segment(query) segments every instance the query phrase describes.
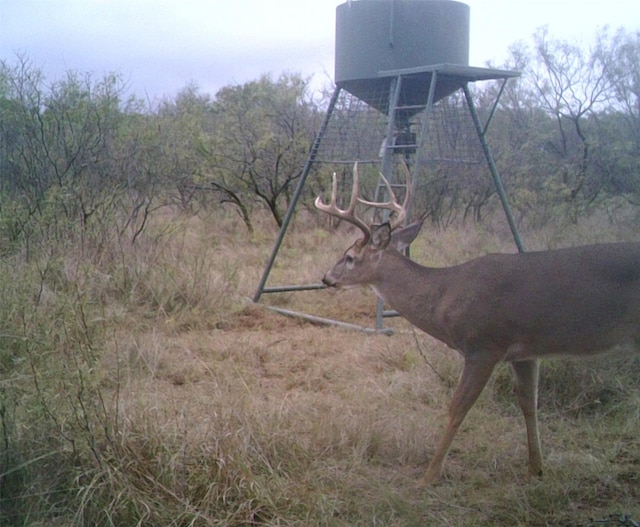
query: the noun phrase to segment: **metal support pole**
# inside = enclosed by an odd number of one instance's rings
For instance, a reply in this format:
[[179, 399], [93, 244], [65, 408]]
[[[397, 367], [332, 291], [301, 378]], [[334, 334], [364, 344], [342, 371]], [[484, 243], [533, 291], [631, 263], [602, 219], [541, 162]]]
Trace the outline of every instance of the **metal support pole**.
[[503, 80], [499, 90], [484, 127], [484, 134], [487, 131], [498, 107], [499, 101], [503, 93], [507, 83], [509, 79], [505, 78]]
[[[435, 91], [438, 80], [438, 72], [434, 70], [431, 75], [431, 79], [427, 99], [426, 105], [422, 119], [422, 124], [420, 134], [419, 143], [417, 147], [412, 176], [412, 187], [411, 191], [413, 196], [415, 196], [418, 186], [418, 175], [419, 167], [424, 156], [424, 144], [425, 144], [429, 128], [429, 121], [433, 108], [433, 103], [435, 95]], [[412, 207], [412, 202], [408, 203], [407, 218], [409, 220]]]
[[258, 302], [265, 288], [265, 286], [276, 259], [279, 250], [285, 235], [308, 176], [310, 172], [311, 167], [315, 160], [323, 137], [336, 104], [341, 88], [336, 87], [328, 106], [324, 120], [313, 144], [288, 208], [268, 262], [253, 298], [253, 302]]
[[[398, 76], [390, 84], [387, 131], [386, 132], [381, 171], [390, 183], [393, 183], [393, 153], [396, 109], [398, 105], [402, 86], [402, 77]], [[382, 330], [384, 326], [383, 314], [384, 308], [383, 300], [378, 297], [376, 303], [376, 330]], [[382, 201], [383, 199], [380, 193], [383, 189], [378, 181], [375, 199], [375, 201]], [[387, 221], [389, 214], [388, 210], [384, 210], [382, 216], [382, 222]]]
[[519, 252], [525, 252], [521, 239], [510, 208], [505, 190], [498, 172], [489, 147], [486, 140], [486, 127], [483, 128], [481, 124], [467, 84], [464, 84], [463, 88], [470, 112], [473, 121], [479, 138], [495, 185], [517, 248]]
[[336, 320], [307, 314], [281, 308], [270, 306], [267, 309], [283, 315], [308, 321], [317, 324], [330, 325], [347, 329], [351, 329], [370, 334], [379, 334], [392, 335], [395, 331], [391, 328], [369, 328], [354, 324], [343, 322]]

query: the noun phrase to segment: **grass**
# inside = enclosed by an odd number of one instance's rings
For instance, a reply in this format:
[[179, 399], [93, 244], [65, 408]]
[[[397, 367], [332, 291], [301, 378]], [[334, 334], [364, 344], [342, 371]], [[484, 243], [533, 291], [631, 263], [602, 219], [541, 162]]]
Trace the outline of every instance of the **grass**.
[[[135, 245], [114, 241], [98, 258], [82, 256], [72, 245], [25, 263], [19, 252], [1, 261], [0, 382], [0, 525], [197, 526], [369, 526], [596, 525], [591, 519], [609, 519], [612, 526], [623, 513], [640, 521], [640, 395], [638, 383], [640, 360], [637, 355], [580, 362], [548, 361], [543, 364], [540, 394], [541, 426], [547, 473], [541, 480], [527, 478], [524, 424], [513, 396], [508, 368], [500, 368], [470, 414], [454, 444], [442, 483], [420, 492], [414, 486], [434, 448], [461, 365], [456, 353], [394, 318], [394, 337], [366, 335], [285, 318], [247, 300], [253, 294], [276, 233], [267, 222], [250, 237], [234, 217], [188, 217], [167, 213], [157, 216]], [[272, 283], [315, 282], [352, 241], [352, 232], [331, 233], [300, 217], [284, 245]], [[427, 227], [412, 250], [415, 259], [433, 265], [450, 264], [489, 251], [514, 249], [500, 221], [494, 226], [460, 226], [443, 231]], [[370, 325], [375, 303], [371, 292], [356, 291], [277, 294], [267, 302]], [[525, 242], [533, 247], [630, 237], [631, 233], [597, 219], [572, 228], [566, 240], [551, 229], [526, 234]]]

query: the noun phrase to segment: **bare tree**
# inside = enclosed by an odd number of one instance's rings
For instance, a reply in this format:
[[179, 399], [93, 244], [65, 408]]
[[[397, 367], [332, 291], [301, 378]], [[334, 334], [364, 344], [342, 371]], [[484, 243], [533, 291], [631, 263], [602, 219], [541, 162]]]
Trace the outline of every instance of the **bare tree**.
[[307, 82], [298, 75], [284, 74], [275, 81], [267, 76], [240, 86], [226, 87], [219, 91], [214, 104], [215, 120], [215, 129], [212, 141], [206, 152], [208, 164], [206, 177], [212, 185], [238, 205], [249, 199], [267, 207], [277, 224], [281, 225], [284, 213], [288, 205], [294, 182], [300, 177], [315, 131], [316, 108], [307, 92]]
[[541, 29], [534, 37], [536, 54], [530, 72], [530, 76], [538, 94], [541, 107], [555, 120], [558, 132], [554, 140], [547, 143], [548, 150], [562, 162], [561, 177], [569, 193], [568, 199], [573, 200], [582, 191], [586, 191], [588, 200], [593, 200], [597, 195], [601, 187], [593, 181], [588, 181], [592, 159], [593, 127], [590, 122], [596, 113], [604, 109], [612, 95], [611, 87], [607, 73], [609, 64], [601, 49], [603, 41], [599, 40], [594, 48], [588, 51], [577, 45], [564, 41], [549, 39], [547, 29]]

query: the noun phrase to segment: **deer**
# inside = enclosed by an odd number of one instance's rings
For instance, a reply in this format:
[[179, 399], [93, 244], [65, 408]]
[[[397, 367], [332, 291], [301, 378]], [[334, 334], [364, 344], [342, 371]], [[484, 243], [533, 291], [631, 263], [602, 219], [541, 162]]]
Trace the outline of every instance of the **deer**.
[[[328, 205], [318, 196], [314, 204], [318, 210], [356, 226], [363, 234], [324, 276], [323, 285], [332, 288], [369, 287], [388, 305], [415, 326], [461, 354], [463, 367], [448, 409], [448, 421], [425, 471], [417, 483], [418, 488], [433, 485], [441, 477], [446, 458], [459, 427], [485, 387], [498, 363], [509, 363], [513, 374], [516, 396], [525, 421], [530, 476], [542, 477], [543, 461], [538, 423], [538, 384], [540, 359], [557, 356], [583, 358], [620, 346], [637, 344], [640, 336], [640, 243], [605, 243], [542, 251], [487, 254], [461, 264], [448, 267], [425, 267], [410, 259], [398, 250], [409, 245], [418, 235], [423, 219], [405, 226], [411, 191], [411, 174], [405, 164], [407, 190], [403, 204], [399, 203], [388, 180], [381, 174], [390, 200], [382, 203], [371, 202], [359, 197], [358, 163], [354, 164], [351, 196], [347, 207], [342, 209], [337, 206], [337, 175], [333, 174], [332, 195]], [[368, 223], [354, 214], [357, 204], [389, 210], [389, 219], [381, 224]]]

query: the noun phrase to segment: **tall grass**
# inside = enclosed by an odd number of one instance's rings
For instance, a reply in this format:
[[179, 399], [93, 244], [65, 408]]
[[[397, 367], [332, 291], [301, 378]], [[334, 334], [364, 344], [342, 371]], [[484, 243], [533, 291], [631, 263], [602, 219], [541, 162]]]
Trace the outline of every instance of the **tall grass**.
[[[156, 215], [136, 243], [114, 235], [92, 249], [70, 238], [29, 255], [15, 250], [0, 260], [0, 499], [0, 525], [182, 526], [237, 525], [590, 525], [592, 520], [625, 513], [640, 520], [640, 423], [639, 360], [636, 355], [577, 363], [545, 362], [540, 397], [542, 434], [548, 470], [543, 480], [527, 480], [524, 424], [514, 400], [508, 369], [500, 369], [462, 427], [441, 485], [418, 493], [413, 485], [432, 452], [460, 366], [455, 353], [396, 319], [394, 337], [373, 336], [313, 326], [279, 316], [249, 303], [275, 234], [266, 221], [250, 236], [233, 216], [195, 217], [166, 212]], [[316, 280], [351, 242], [351, 232], [330, 233], [301, 216], [284, 246], [273, 280], [293, 282]], [[514, 250], [500, 222], [493, 226], [459, 226], [443, 231], [427, 228], [412, 251], [415, 259], [434, 265], [450, 264], [492, 250]], [[372, 315], [374, 300], [367, 291], [324, 292], [279, 295], [274, 302], [360, 321]], [[572, 228], [570, 244], [599, 232], [613, 240], [631, 235], [600, 221]], [[535, 246], [556, 245], [561, 238], [555, 231], [527, 233]]]

